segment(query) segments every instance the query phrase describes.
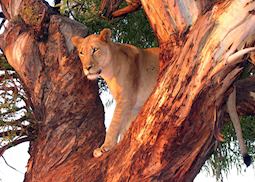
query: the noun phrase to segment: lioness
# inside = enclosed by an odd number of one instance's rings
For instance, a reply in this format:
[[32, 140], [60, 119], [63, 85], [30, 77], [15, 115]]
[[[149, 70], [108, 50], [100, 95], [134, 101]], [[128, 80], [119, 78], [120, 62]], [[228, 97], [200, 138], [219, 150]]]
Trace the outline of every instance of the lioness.
[[[139, 111], [151, 93], [156, 84], [156, 82], [159, 70], [159, 48], [144, 49], [140, 49], [134, 46], [126, 44], [113, 43], [111, 40], [111, 32], [109, 29], [105, 29], [100, 32], [100, 35], [91, 35], [85, 38], [75, 36], [72, 39], [73, 44], [77, 47], [83, 68], [85, 74], [89, 80], [94, 80], [101, 76], [106, 82], [116, 102], [116, 106], [110, 126], [106, 134], [106, 137], [103, 145], [99, 148], [95, 149], [93, 153], [94, 157], [99, 157], [105, 152], [110, 150], [117, 142], [119, 138], [121, 139], [125, 132], [129, 127], [130, 123], [137, 115]], [[236, 117], [235, 92], [233, 92], [230, 96], [227, 103], [227, 108], [234, 125], [238, 140], [241, 148], [241, 152], [244, 158], [245, 163], [248, 167], [251, 162], [251, 158], [247, 153], [246, 146], [242, 137], [242, 132], [239, 121]]]
[[107, 132], [105, 140], [102, 146], [93, 151], [94, 158], [102, 155], [102, 153], [108, 151], [117, 143], [118, 139], [121, 139], [128, 128], [131, 122], [137, 115], [143, 105], [151, 93], [156, 84], [156, 82], [159, 70], [159, 48], [141, 49], [134, 46], [126, 44], [113, 43], [111, 40], [111, 32], [109, 29], [105, 29], [100, 32], [100, 35], [91, 35], [85, 38], [75, 36], [72, 39], [73, 44], [77, 47], [83, 68], [85, 74], [89, 80], [94, 80], [101, 76], [106, 82], [116, 102], [116, 106], [113, 117]]

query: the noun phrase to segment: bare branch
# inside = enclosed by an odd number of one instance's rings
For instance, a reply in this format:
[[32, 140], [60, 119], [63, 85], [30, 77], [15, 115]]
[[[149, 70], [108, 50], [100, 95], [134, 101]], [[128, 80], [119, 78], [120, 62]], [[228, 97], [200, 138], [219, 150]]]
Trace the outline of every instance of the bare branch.
[[18, 170], [9, 164], [5, 158], [3, 157], [5, 156], [1, 156], [3, 159], [6, 165], [12, 169], [22, 174], [24, 174], [24, 173]]
[[28, 127], [24, 127], [24, 129], [22, 130], [11, 131], [9, 130], [10, 131], [0, 132], [0, 138], [3, 137], [8, 136], [10, 133], [15, 134], [17, 135], [15, 136], [21, 136], [19, 137], [24, 136], [26, 136], [27, 135], [25, 131], [26, 131], [26, 129], [30, 128]]
[[21, 123], [28, 120], [29, 119], [31, 119], [29, 117], [25, 116], [24, 116], [20, 118], [12, 121], [3, 121], [6, 125], [11, 126], [18, 126], [23, 127], [25, 126]]
[[29, 136], [30, 137], [24, 137], [20, 139], [18, 139], [10, 143], [9, 143], [6, 145], [0, 148], [0, 156], [2, 156], [5, 151], [10, 148], [18, 145], [19, 144], [29, 141], [33, 140], [33, 137]]
[[133, 2], [127, 6], [121, 9], [117, 10], [112, 13], [112, 17], [115, 18], [127, 15], [127, 14], [131, 13], [140, 9], [141, 5], [140, 1], [137, 1]]
[[25, 105], [24, 107], [13, 109], [9, 110], [6, 112], [0, 113], [0, 116], [4, 116], [10, 114], [20, 111], [24, 109], [26, 109]]

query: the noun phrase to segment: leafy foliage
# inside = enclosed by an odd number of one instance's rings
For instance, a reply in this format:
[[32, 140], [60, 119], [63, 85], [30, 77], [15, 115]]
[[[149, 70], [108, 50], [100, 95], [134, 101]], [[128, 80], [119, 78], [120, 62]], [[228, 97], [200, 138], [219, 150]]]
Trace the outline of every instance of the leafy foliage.
[[149, 47], [153, 47], [157, 46], [157, 42], [155, 38], [154, 34], [143, 11], [141, 10], [134, 13], [128, 15], [122, 18], [111, 20], [104, 19], [98, 15], [98, 8], [101, 0], [82, 1], [83, 0], [64, 0], [61, 7], [61, 12], [66, 15], [72, 17], [82, 23], [86, 25], [89, 29], [89, 33], [97, 33], [104, 28], [111, 28], [113, 35], [113, 40], [119, 42], [132, 44], [144, 48]]
[[244, 67], [243, 71], [240, 76], [240, 79], [244, 79], [250, 76], [251, 76], [255, 75], [255, 67], [251, 62], [250, 57], [248, 57], [242, 64], [243, 68]]
[[28, 98], [27, 98], [21, 83], [15, 71], [14, 72], [9, 64], [8, 64], [3, 55], [1, 55], [0, 69], [0, 157], [4, 151], [9, 148], [18, 144], [31, 134], [31, 132], [34, 132], [33, 126], [34, 124], [34, 119], [32, 113], [32, 109], [28, 106], [27, 102]]
[[3, 54], [0, 54], [0, 70], [13, 70], [13, 69], [9, 64]]

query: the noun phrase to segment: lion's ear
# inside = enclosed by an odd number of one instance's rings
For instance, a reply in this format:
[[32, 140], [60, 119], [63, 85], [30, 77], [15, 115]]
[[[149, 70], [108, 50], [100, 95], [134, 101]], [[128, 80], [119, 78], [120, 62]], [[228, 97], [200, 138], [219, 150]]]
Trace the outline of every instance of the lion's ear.
[[107, 28], [106, 28], [101, 31], [99, 36], [102, 41], [109, 42], [111, 39], [111, 30]]
[[78, 36], [73, 36], [71, 39], [72, 42], [75, 47], [78, 47], [81, 43], [83, 38]]

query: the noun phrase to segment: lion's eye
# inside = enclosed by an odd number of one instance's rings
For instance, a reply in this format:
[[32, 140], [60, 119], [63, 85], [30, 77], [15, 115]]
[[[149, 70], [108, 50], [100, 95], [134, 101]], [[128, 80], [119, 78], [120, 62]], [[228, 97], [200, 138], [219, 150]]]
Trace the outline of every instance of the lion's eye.
[[99, 48], [92, 48], [92, 54], [93, 54], [99, 50]]
[[81, 51], [78, 53], [80, 54], [78, 55], [83, 57], [84, 55], [85, 54]]

